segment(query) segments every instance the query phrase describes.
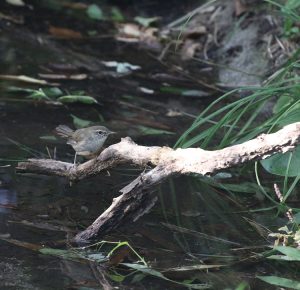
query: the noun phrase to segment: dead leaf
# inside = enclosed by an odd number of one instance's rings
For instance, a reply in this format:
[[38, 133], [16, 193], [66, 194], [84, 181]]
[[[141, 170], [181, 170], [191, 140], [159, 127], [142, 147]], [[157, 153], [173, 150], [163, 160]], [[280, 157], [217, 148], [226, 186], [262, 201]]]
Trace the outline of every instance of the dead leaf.
[[23, 75], [0, 75], [0, 79], [4, 80], [15, 81], [19, 81], [28, 83], [37, 84], [45, 85], [49, 83], [48, 82], [44, 80], [41, 80], [30, 77]]
[[102, 61], [102, 62], [105, 66], [110, 68], [114, 68], [118, 74], [126, 74], [131, 72], [137, 70], [141, 69], [141, 67], [137, 65], [133, 65], [129, 63], [125, 62], [109, 61]]
[[70, 75], [58, 74], [43, 74], [41, 73], [37, 75], [41, 76], [40, 77], [48, 79], [62, 79], [79, 80], [83, 80], [87, 78], [87, 74], [74, 74]]
[[11, 244], [34, 251], [38, 251], [43, 248], [42, 247], [41, 245], [31, 243], [23, 241], [12, 239], [1, 237], [0, 236], [0, 240], [5, 241]]
[[136, 24], [131, 23], [128, 23], [124, 24], [117, 24], [117, 28], [118, 32], [115, 38], [119, 41], [131, 43], [135, 43], [139, 42], [146, 45], [146, 46], [151, 48], [160, 49], [161, 45], [156, 35], [158, 30], [157, 28], [150, 27], [146, 28]]
[[192, 59], [195, 55], [196, 51], [201, 49], [202, 48], [202, 44], [199, 42], [189, 39], [187, 39], [184, 43], [181, 49], [181, 59], [185, 61]]
[[0, 204], [0, 208], [9, 209], [17, 209], [17, 206], [16, 205], [8, 204]]
[[78, 39], [83, 38], [83, 36], [80, 32], [72, 30], [73, 29], [58, 27], [50, 26], [49, 29], [49, 33], [54, 36], [59, 38], [72, 39]]
[[167, 113], [166, 116], [171, 117], [176, 117], [184, 115], [182, 113], [182, 112], [176, 110], [170, 109], [169, 108]]
[[156, 50], [161, 51], [162, 47], [162, 46], [159, 40], [158, 41], [157, 33], [158, 29], [156, 28], [148, 27], [150, 28], [144, 28], [143, 32], [140, 38], [140, 43], [144, 44], [145, 45], [149, 48]]
[[130, 248], [128, 246], [124, 246], [120, 248], [119, 248], [110, 256], [108, 264], [112, 267], [112, 266], [116, 266], [123, 262], [124, 260], [130, 256]]
[[203, 35], [207, 33], [207, 29], [206, 27], [202, 25], [199, 25], [196, 27], [187, 28], [183, 33], [183, 37], [186, 38], [188, 38], [195, 37]]
[[130, 38], [134, 38], [136, 39], [140, 37], [141, 35], [141, 30], [139, 25], [130, 23], [125, 23], [127, 24], [117, 24], [118, 34], [117, 38], [118, 37]]
[[201, 215], [201, 211], [200, 213], [199, 211], [190, 209], [190, 210], [183, 211], [182, 210], [181, 215], [188, 217], [197, 217]]
[[235, 0], [235, 15], [238, 16], [239, 16], [244, 13], [248, 11], [246, 10], [248, 10], [246, 5], [241, 2], [241, 0]]
[[0, 19], [8, 20], [8, 21], [18, 24], [24, 24], [24, 17], [22, 16], [14, 16], [6, 15], [0, 12]]
[[140, 87], [138, 88], [140, 92], [147, 94], [154, 94], [155, 91], [152, 89], [151, 89], [144, 87]]
[[218, 269], [222, 267], [223, 267], [227, 266], [223, 264], [200, 264], [196, 265], [190, 265], [177, 267], [173, 268], [169, 268], [163, 271], [163, 273], [170, 272], [184, 272], [195, 271], [213, 269]]
[[88, 5], [84, 3], [79, 2], [75, 3], [69, 2], [64, 2], [63, 1], [62, 6], [65, 7], [78, 10], [84, 10], [88, 8]]

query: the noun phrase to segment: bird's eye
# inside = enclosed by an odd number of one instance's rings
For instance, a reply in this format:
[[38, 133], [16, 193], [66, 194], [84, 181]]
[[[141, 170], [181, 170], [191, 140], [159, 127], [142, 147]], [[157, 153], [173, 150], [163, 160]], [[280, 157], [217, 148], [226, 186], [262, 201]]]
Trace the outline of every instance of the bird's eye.
[[101, 131], [97, 131], [97, 132], [99, 135], [103, 135], [103, 131], [99, 130]]

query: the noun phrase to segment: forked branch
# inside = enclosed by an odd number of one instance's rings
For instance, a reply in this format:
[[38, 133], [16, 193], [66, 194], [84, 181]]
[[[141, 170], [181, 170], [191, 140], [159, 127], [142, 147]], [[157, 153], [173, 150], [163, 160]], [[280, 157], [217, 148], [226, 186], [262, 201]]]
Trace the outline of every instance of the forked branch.
[[236, 166], [250, 161], [264, 159], [276, 153], [281, 153], [293, 150], [300, 142], [300, 122], [286, 126], [277, 132], [270, 134], [263, 134], [249, 141], [219, 150], [213, 151], [209, 151], [198, 148], [176, 149], [155, 146], [151, 147], [137, 145], [128, 137], [124, 138], [118, 143], [110, 146], [102, 152], [98, 157], [77, 166], [69, 163], [54, 160], [40, 159], [29, 159], [28, 161], [19, 163], [17, 169], [22, 172], [31, 172], [41, 174], [64, 176], [72, 180], [79, 180], [99, 173], [104, 170], [117, 166], [123, 163], [130, 163], [143, 168], [148, 165], [154, 168], [149, 171], [143, 173], [120, 191], [121, 195], [115, 198], [111, 206], [96, 219], [93, 224], [74, 238], [74, 241], [78, 243], [87, 242], [110, 231], [126, 221], [132, 220], [136, 220], [154, 205], [156, 197], [153, 193], [156, 185], [164, 180], [171, 175], [178, 174], [190, 174], [211, 175], [227, 168]]

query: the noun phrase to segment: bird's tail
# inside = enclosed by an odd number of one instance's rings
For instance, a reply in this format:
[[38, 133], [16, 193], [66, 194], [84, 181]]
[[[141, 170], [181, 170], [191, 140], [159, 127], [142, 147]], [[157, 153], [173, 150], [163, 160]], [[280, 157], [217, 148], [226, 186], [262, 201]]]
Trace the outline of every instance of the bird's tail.
[[65, 125], [59, 125], [59, 126], [55, 128], [55, 132], [60, 136], [66, 138], [70, 137], [73, 133], [74, 131], [69, 127]]

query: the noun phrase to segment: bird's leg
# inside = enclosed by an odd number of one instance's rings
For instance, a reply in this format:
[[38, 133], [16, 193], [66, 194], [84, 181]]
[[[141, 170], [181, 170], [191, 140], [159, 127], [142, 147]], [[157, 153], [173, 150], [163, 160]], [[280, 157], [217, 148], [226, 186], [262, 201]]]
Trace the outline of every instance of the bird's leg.
[[74, 160], [73, 164], [76, 165], [76, 162], [77, 152], [75, 152]]

